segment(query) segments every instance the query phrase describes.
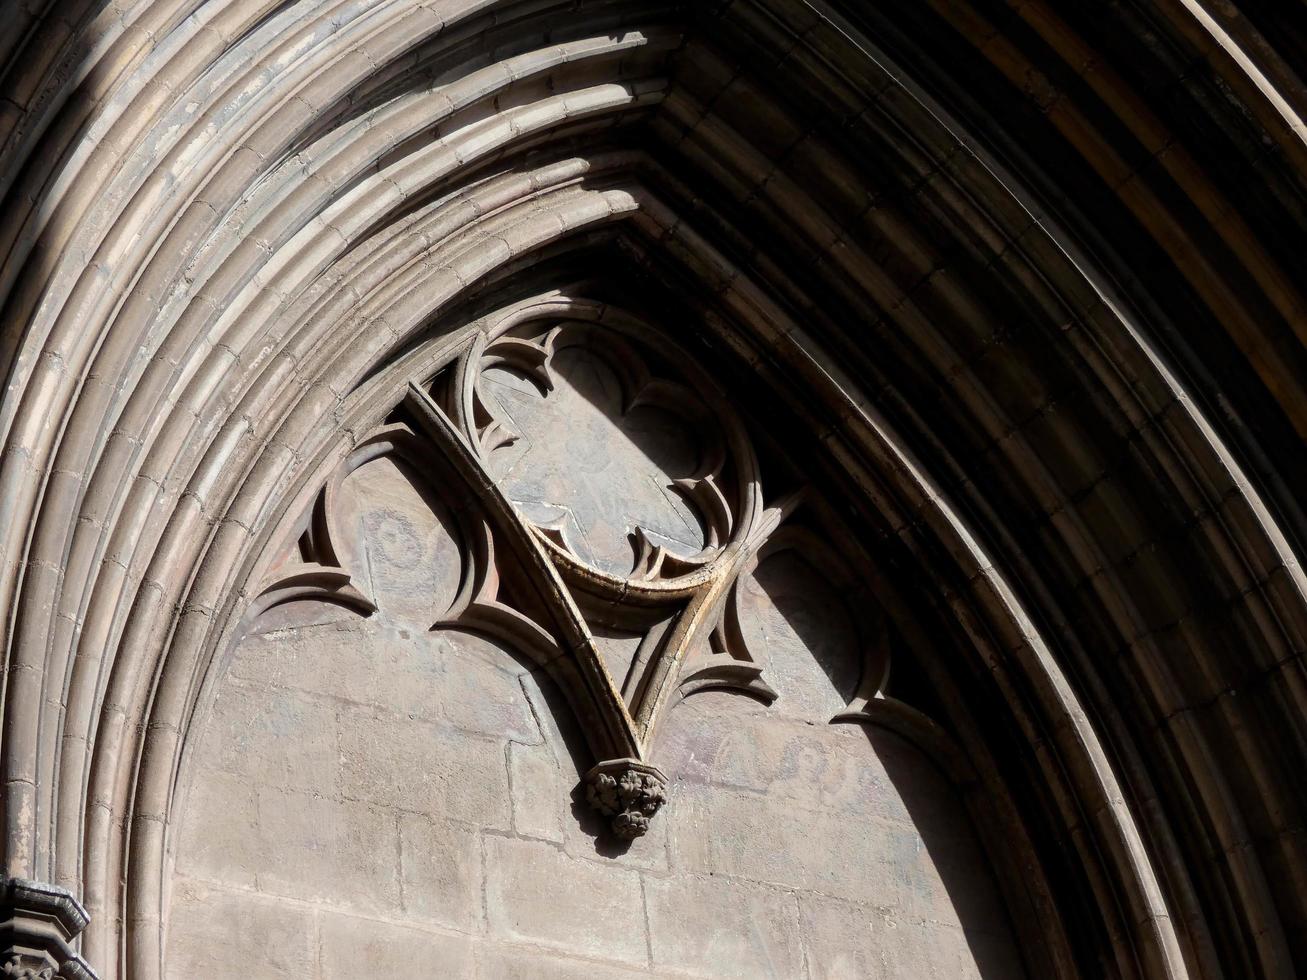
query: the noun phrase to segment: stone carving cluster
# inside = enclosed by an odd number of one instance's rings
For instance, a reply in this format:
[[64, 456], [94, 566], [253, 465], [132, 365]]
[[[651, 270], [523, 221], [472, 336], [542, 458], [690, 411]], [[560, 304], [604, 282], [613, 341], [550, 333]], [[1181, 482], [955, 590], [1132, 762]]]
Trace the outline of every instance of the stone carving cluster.
[[73, 943], [89, 922], [89, 916], [79, 902], [65, 889], [46, 883], [10, 877], [4, 880], [0, 895], [0, 975], [15, 980], [95, 980], [96, 975], [73, 947]]
[[648, 829], [651, 819], [666, 801], [666, 779], [659, 770], [631, 759], [622, 759], [599, 764], [588, 773], [585, 780], [587, 803], [609, 820], [614, 836], [620, 839], [631, 840], [644, 835]]
[[38, 963], [34, 965], [30, 959], [21, 955], [13, 955], [5, 963], [3, 967], [3, 973], [5, 977], [11, 977], [17, 980], [55, 980], [55, 969], [52, 965]]

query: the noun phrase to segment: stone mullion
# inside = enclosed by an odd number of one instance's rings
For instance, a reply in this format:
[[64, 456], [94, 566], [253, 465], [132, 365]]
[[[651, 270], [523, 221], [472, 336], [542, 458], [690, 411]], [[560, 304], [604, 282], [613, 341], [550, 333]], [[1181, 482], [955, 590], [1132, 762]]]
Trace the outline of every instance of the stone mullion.
[[609, 819], [614, 835], [625, 840], [641, 836], [665, 799], [666, 777], [657, 769], [642, 760], [642, 741], [619, 690], [614, 684], [594, 643], [589, 628], [559, 573], [535, 535], [481, 463], [476, 453], [427, 392], [410, 380], [405, 403], [425, 433], [433, 440], [487, 511], [493, 522], [507, 535], [530, 580], [551, 613], [564, 644], [579, 665], [604, 732], [585, 732], [600, 761], [585, 775], [586, 793], [589, 804]]
[[565, 646], [576, 660], [605, 723], [604, 733], [587, 733], [596, 749], [618, 756], [640, 758], [640, 746], [634, 723], [595, 646], [586, 623], [561, 576], [532, 531], [520, 518], [516, 509], [486, 470], [472, 449], [428, 393], [411, 381], [405, 403], [425, 433], [434, 441], [503, 533], [508, 537], [534, 587], [547, 604]]

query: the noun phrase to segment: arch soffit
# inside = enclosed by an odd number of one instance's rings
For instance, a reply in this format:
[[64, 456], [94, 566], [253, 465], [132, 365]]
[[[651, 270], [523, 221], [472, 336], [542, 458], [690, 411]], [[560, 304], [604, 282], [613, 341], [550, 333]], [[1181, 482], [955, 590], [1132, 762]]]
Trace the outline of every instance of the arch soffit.
[[[464, 74], [431, 106], [398, 97], [385, 106], [385, 124], [347, 124], [286, 157], [283, 134], [319, 127], [341, 100], [428, 38], [458, 35], [422, 8], [383, 5], [343, 23], [329, 41], [310, 24], [285, 49], [288, 69], [267, 94], [239, 99], [204, 156], [179, 138], [166, 164], [135, 173], [120, 168], [93, 210], [84, 185], [45, 189], [67, 220], [52, 223], [39, 244], [58, 259], [46, 279], [10, 295], [32, 325], [12, 363], [22, 397], [8, 399], [7, 508], [37, 516], [30, 540], [8, 523], [7, 554], [26, 554], [23, 579], [4, 583], [18, 602], [12, 641], [34, 670], [12, 674], [6, 705], [10, 786], [43, 787], [52, 796], [8, 809], [11, 871], [82, 883], [93, 910], [111, 921], [122, 818], [132, 813], [132, 875], [147, 878], [158, 854], [185, 723], [206, 663], [232, 628], [251, 560], [319, 461], [349, 445], [351, 387], [371, 373], [361, 392], [383, 391], [381, 365], [430, 326], [432, 316], [514, 261], [598, 234], [618, 236], [636, 254], [670, 263], [713, 297], [705, 322], [792, 390], [822, 393], [813, 432], [904, 538], [930, 542], [912, 549], [935, 566], [934, 579], [970, 583], [950, 598], [998, 673], [1012, 671], [1037, 692], [1026, 725], [1053, 736], [1059, 762], [1072, 773], [1074, 812], [1091, 814], [1149, 961], [1178, 976], [1184, 965], [1146, 849], [1095, 729], [1044, 635], [982, 541], [1001, 529], [972, 527], [862, 388], [786, 308], [801, 291], [766, 255], [749, 271], [733, 263], [700, 232], [712, 213], [653, 153], [616, 149], [558, 155], [530, 171], [493, 175], [493, 165], [532, 147], [610, 145], [613, 121], [659, 106], [667, 84], [631, 51], [669, 51], [677, 33], [635, 30], [555, 47]], [[1034, 240], [1049, 231], [1047, 216], [1025, 211], [1044, 225], [1007, 238], [1025, 241], [1020, 260], [1038, 277], [1095, 297], [1115, 316], [1095, 326], [1146, 355], [1129, 372], [1173, 393], [1184, 407], [1171, 424], [1196, 440], [1185, 447], [1238, 486], [1282, 567], [1297, 567], [1251, 484], [1090, 265], [1052, 230], [1053, 255], [1036, 255]], [[288, 27], [289, 11], [241, 22], [232, 5], [183, 25], [169, 70], [209, 68], [194, 95], [201, 106], [255, 80], [236, 54], [204, 60]], [[847, 279], [872, 286], [870, 301], [925, 341], [934, 331], [870, 256], [848, 248]], [[705, 144], [756, 180], [762, 167], [728, 126], [705, 114]], [[913, 124], [931, 123], [978, 160], [978, 149], [919, 92], [900, 109]], [[782, 216], [803, 219], [804, 192], [779, 180], [766, 203]], [[1019, 201], [1019, 183], [984, 160], [956, 184], [991, 182]], [[571, 66], [615, 61], [617, 77], [595, 85], [578, 69], [569, 90], [556, 91]], [[4, 268], [11, 285], [36, 239], [33, 223], [18, 223], [28, 236]], [[813, 243], [840, 237], [814, 207], [802, 233]], [[151, 115], [129, 112], [119, 88], [96, 122], [107, 126], [115, 108], [144, 128]], [[60, 598], [53, 616], [23, 601], [45, 587]], [[58, 779], [37, 779], [23, 767], [56, 758]], [[24, 731], [43, 748], [25, 760], [11, 739]], [[994, 236], [993, 213], [973, 217], [972, 233]], [[137, 66], [148, 77], [169, 52], [156, 49]], [[70, 705], [62, 721], [39, 709], [52, 698]], [[1234, 542], [1232, 563], [1249, 563], [1249, 543]], [[100, 874], [81, 879], [90, 854], [101, 855]], [[1123, 412], [1138, 411], [1135, 392], [1120, 390]], [[138, 751], [128, 733], [143, 721], [148, 733]], [[90, 945], [107, 954], [107, 933], [92, 932]], [[530, 88], [544, 76], [555, 84], [549, 95]], [[1160, 443], [1149, 449], [1166, 461], [1173, 448]], [[1121, 370], [1120, 363], [1098, 363], [1099, 375]], [[919, 245], [905, 228], [904, 255]], [[115, 129], [121, 147], [137, 134]], [[85, 487], [63, 475], [86, 472]]]

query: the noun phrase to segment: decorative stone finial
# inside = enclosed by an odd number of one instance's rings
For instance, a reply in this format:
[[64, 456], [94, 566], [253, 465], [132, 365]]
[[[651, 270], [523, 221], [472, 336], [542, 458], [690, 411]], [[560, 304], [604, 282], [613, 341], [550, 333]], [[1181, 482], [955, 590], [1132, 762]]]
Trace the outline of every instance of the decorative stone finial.
[[97, 980], [96, 974], [70, 945], [90, 921], [88, 914], [70, 892], [58, 886], [19, 878], [8, 878], [0, 889], [0, 977], [4, 980]]
[[587, 801], [592, 807], [611, 820], [612, 831], [619, 839], [630, 840], [643, 835], [647, 831], [651, 819], [666, 800], [666, 777], [656, 768], [629, 757], [599, 763], [585, 775]]

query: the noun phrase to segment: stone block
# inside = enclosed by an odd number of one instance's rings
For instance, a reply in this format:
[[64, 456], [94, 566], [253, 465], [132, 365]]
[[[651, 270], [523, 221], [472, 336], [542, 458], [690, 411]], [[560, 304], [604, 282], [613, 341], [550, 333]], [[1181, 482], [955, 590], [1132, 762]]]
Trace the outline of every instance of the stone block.
[[[886, 942], [882, 954], [887, 974], [895, 976], [918, 976], [931, 980], [984, 980], [963, 931], [954, 927], [908, 919], [896, 921], [891, 941]], [[1005, 980], [1009, 977], [1020, 977], [1016, 974], [1000, 974]]]
[[253, 975], [265, 980], [301, 980], [315, 974], [314, 926], [312, 912], [249, 892], [233, 891], [179, 877], [174, 879], [169, 918], [166, 975], [170, 980], [245, 980]]
[[265, 639], [274, 642], [293, 636], [312, 636], [320, 632], [325, 635], [335, 630], [348, 631], [367, 621], [358, 613], [340, 605], [309, 598], [292, 600], [276, 606], [262, 614], [258, 621], [258, 633], [251, 635], [250, 640]]
[[718, 877], [693, 877], [682, 875], [667, 879], [644, 877], [654, 968], [669, 968], [698, 976], [717, 978], [790, 978], [802, 975], [803, 965], [797, 902], [793, 893]]
[[467, 825], [432, 819], [425, 816], [404, 814], [399, 817], [400, 849], [400, 875], [404, 918], [465, 932], [477, 931], [482, 921], [482, 882], [481, 841], [476, 831]]
[[363, 704], [379, 704], [379, 685], [391, 666], [386, 660], [400, 638], [400, 630], [335, 606], [319, 602], [314, 605], [335, 610], [335, 623], [251, 636], [240, 644], [229, 669], [229, 676], [255, 688], [285, 687]]
[[466, 936], [421, 930], [392, 923], [328, 912], [320, 914], [321, 952], [321, 972], [316, 975], [325, 980], [345, 980], [356, 977], [406, 977], [457, 978], [474, 976], [472, 940]]
[[722, 874], [797, 889], [809, 889], [856, 901], [869, 902], [886, 899], [887, 887], [895, 891], [917, 887], [915, 881], [899, 880], [889, 887], [886, 880], [902, 879], [919, 865], [920, 838], [909, 828], [872, 818], [804, 809], [758, 795], [715, 788], [705, 792], [680, 792], [694, 787], [680, 787], [668, 810], [673, 868], [699, 874]]
[[310, 791], [327, 796], [335, 795], [338, 788], [339, 753], [336, 738], [338, 724], [335, 704], [328, 700], [289, 690], [256, 689], [229, 682], [215, 702], [200, 762], [266, 786]]
[[891, 905], [864, 906], [812, 893], [800, 896], [802, 926], [812, 976], [852, 980], [868, 976], [919, 977], [929, 980], [1015, 980], [1026, 975], [1009, 936], [973, 933], [943, 921], [924, 920], [905, 909]]
[[837, 980], [852, 980], [875, 976], [897, 976], [888, 969], [894, 952], [888, 947], [908, 937], [899, 935], [899, 922], [885, 910], [856, 904], [814, 894], [802, 894], [799, 898], [802, 930], [808, 950], [809, 969], [812, 976]]
[[572, 958], [537, 949], [525, 949], [496, 946], [481, 946], [477, 955], [477, 980], [576, 980], [581, 977], [587, 980], [630, 980], [650, 976], [649, 972], [603, 961]]
[[569, 811], [569, 794], [575, 784], [574, 779], [564, 777], [552, 752], [545, 745], [531, 746], [509, 743], [508, 750], [512, 796], [513, 828], [517, 835], [553, 841], [559, 843], [564, 840], [563, 821], [573, 819]]
[[263, 865], [263, 853], [256, 791], [248, 778], [202, 768], [195, 773], [194, 782], [185, 801], [185, 813], [198, 816], [183, 821], [177, 849], [176, 872], [185, 876], [254, 889], [257, 874]]
[[519, 679], [524, 670], [515, 658], [492, 640], [471, 634], [450, 631], [431, 634], [423, 653], [430, 658], [434, 689], [441, 716], [447, 723], [462, 730], [529, 744], [540, 743], [542, 737]]
[[340, 754], [342, 787], [344, 796], [382, 806], [462, 820], [497, 829], [506, 829], [510, 823], [507, 768], [502, 743], [489, 738], [460, 732], [449, 727], [400, 718], [378, 710], [341, 706]]
[[578, 954], [642, 965], [647, 964], [647, 940], [639, 876], [615, 862], [604, 864], [572, 858], [549, 843], [486, 837], [486, 896], [490, 935], [503, 939], [528, 942]]
[[[668, 719], [656, 756], [672, 780], [746, 789], [824, 809], [835, 808], [863, 813], [875, 812], [887, 818], [906, 818], [906, 811], [864, 727], [852, 725], [813, 725], [779, 718], [763, 720], [752, 717], [750, 706], [737, 696], [705, 692], [678, 704]], [[918, 753], [912, 758], [918, 767], [934, 768]]]
[[267, 893], [369, 913], [395, 913], [400, 907], [398, 868], [399, 845], [395, 813], [362, 803], [336, 801], [299, 793], [283, 793], [265, 788], [259, 792], [260, 834], [264, 864], [257, 876], [258, 888]]
[[345, 620], [324, 625], [253, 636], [240, 646], [229, 675], [258, 690], [284, 687], [387, 710], [420, 721], [445, 723], [463, 730], [526, 743], [539, 743], [542, 737], [518, 678], [525, 671], [515, 658], [489, 639], [455, 630], [429, 632], [347, 613]]

